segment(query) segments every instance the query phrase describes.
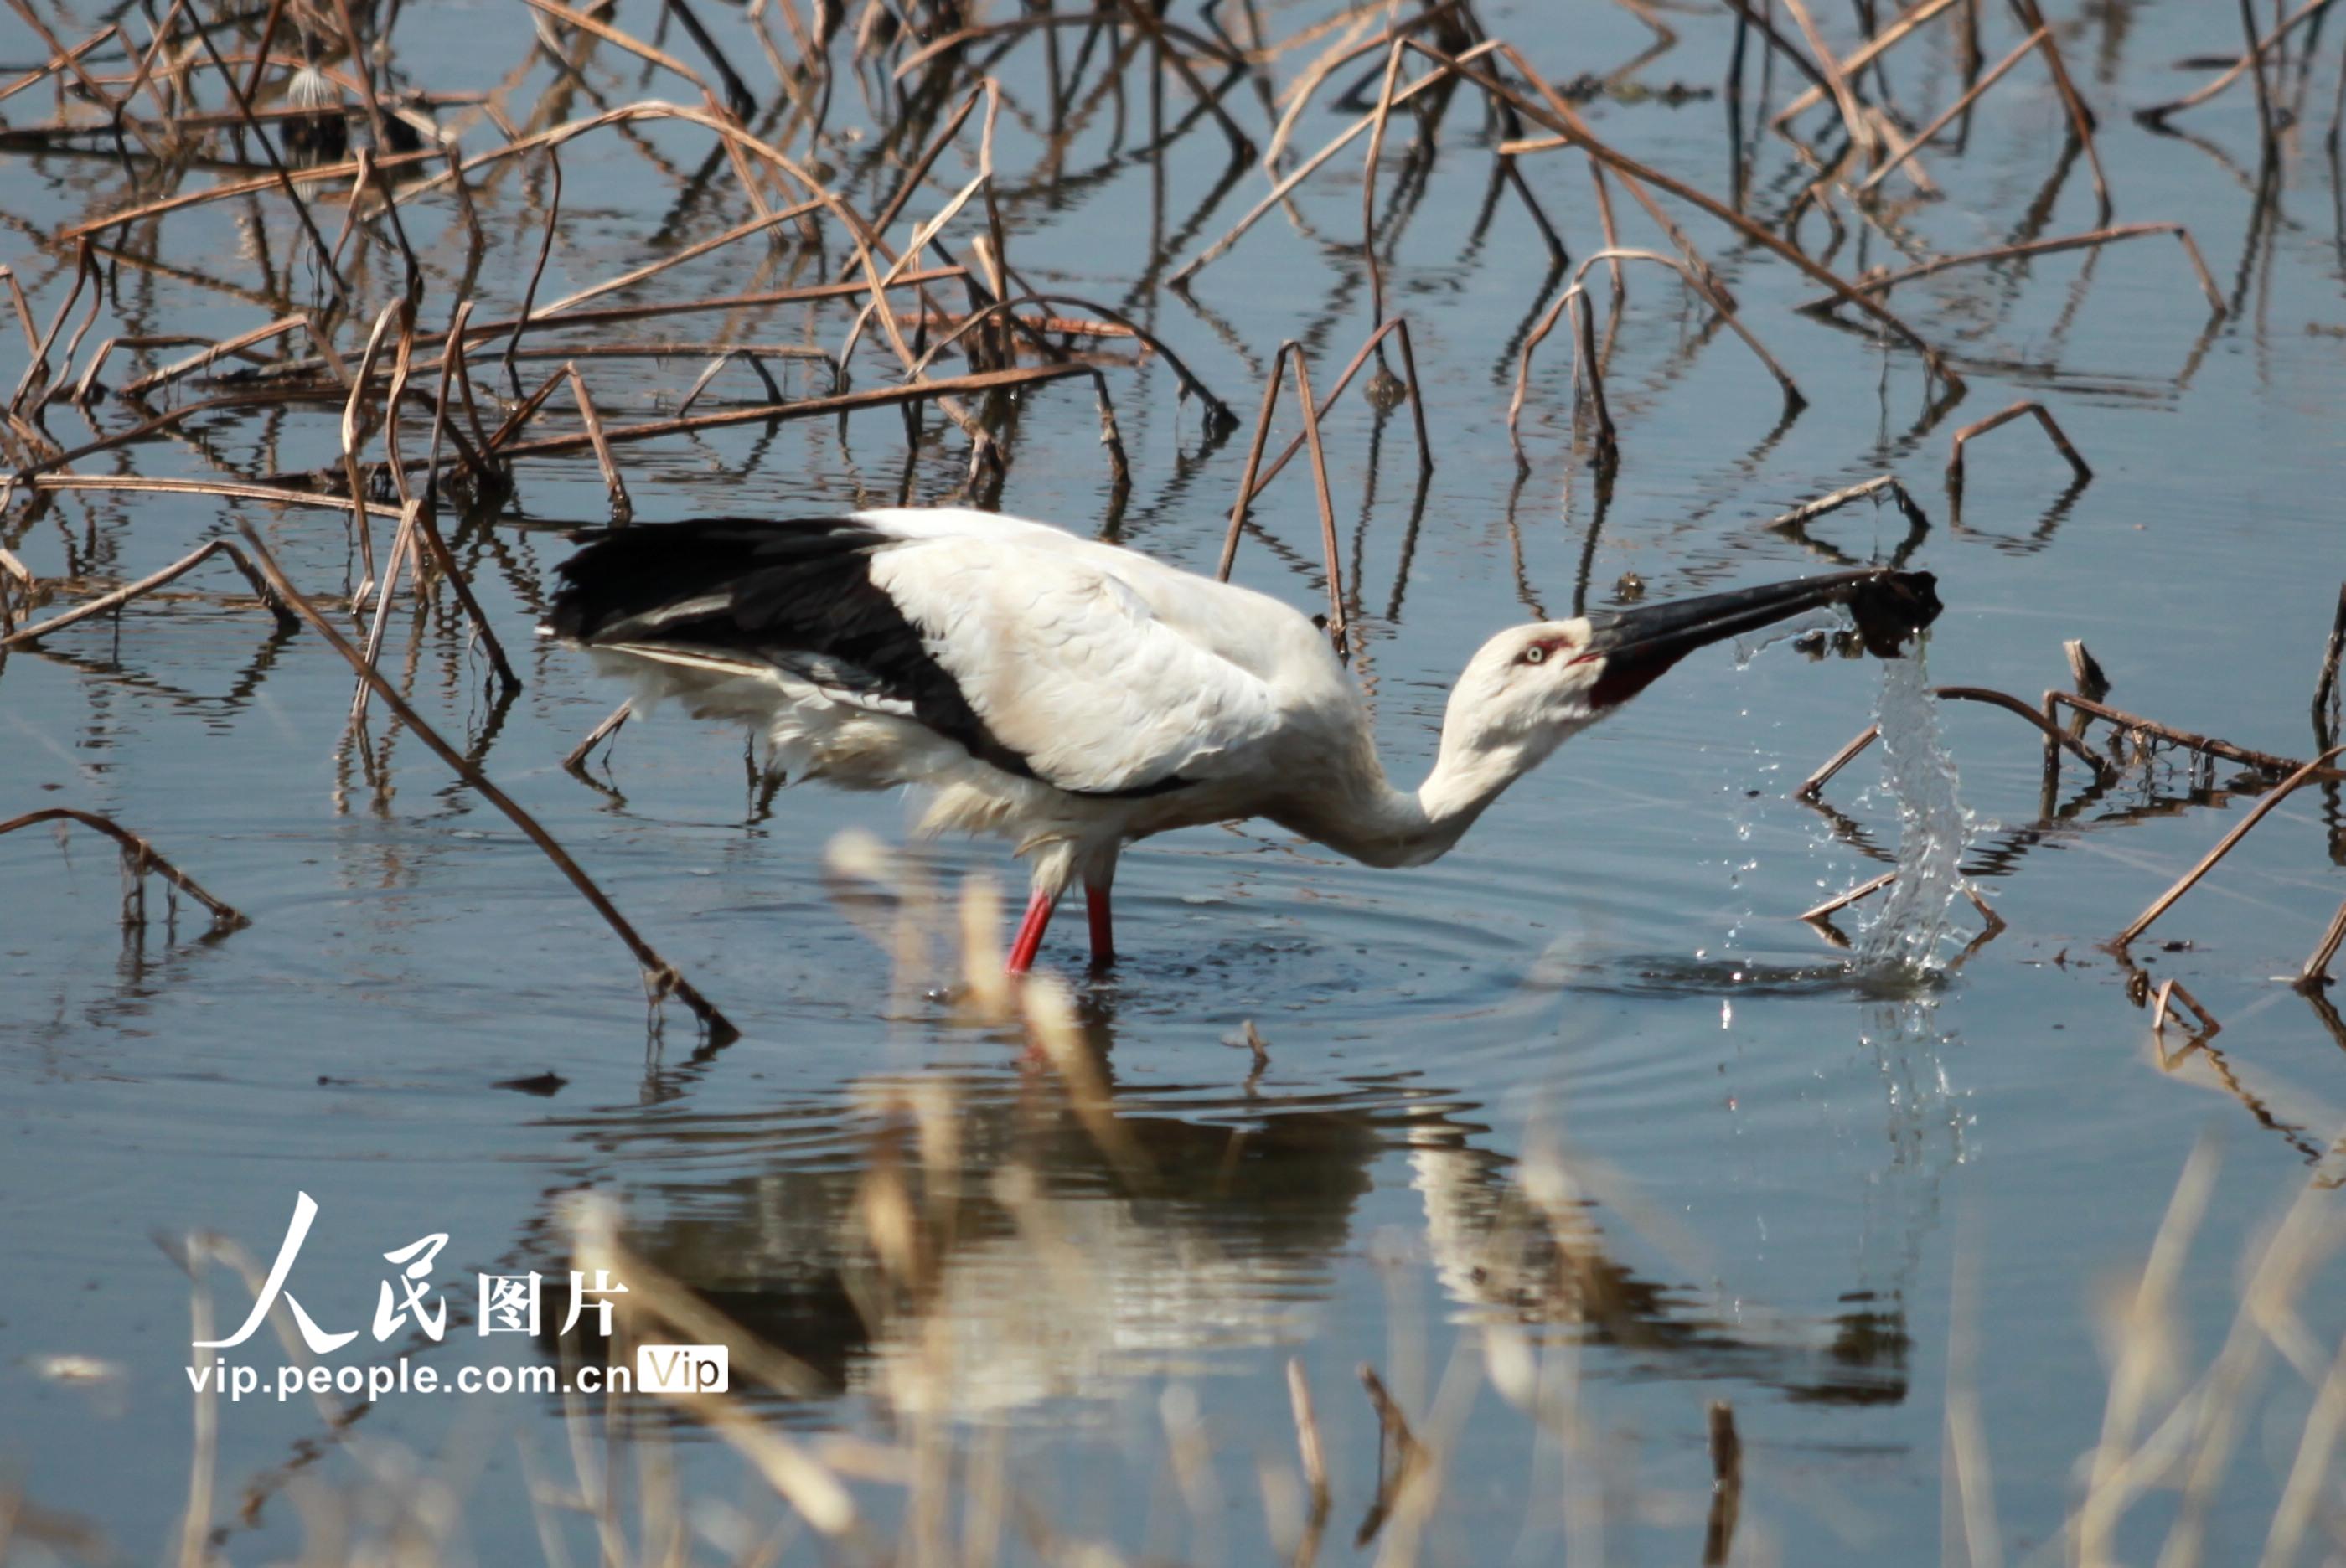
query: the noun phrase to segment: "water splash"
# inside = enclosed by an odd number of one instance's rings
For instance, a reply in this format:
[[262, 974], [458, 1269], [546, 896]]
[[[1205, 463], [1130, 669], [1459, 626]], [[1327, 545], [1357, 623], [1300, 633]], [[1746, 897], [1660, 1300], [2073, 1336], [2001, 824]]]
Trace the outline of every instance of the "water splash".
[[1939, 706], [1930, 687], [1920, 641], [1908, 657], [1883, 661], [1884, 678], [1877, 710], [1885, 787], [1896, 802], [1900, 830], [1896, 880], [1882, 897], [1872, 921], [1862, 928], [1855, 944], [1862, 966], [1925, 972], [1943, 968], [1942, 942], [1951, 930], [1950, 910], [1964, 888], [1959, 861], [1968, 840], [1973, 817], [1957, 798], [1957, 769], [1941, 738]]

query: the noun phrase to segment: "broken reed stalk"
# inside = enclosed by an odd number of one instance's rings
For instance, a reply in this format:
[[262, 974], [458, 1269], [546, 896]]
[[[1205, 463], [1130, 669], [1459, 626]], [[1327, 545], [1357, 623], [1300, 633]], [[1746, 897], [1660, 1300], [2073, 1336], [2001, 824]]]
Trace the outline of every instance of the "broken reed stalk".
[[2221, 73], [2185, 97], [2137, 109], [2135, 118], [2156, 128], [2163, 127], [2167, 117], [2207, 101], [2224, 91], [2249, 70], [2252, 58], [2260, 66], [2262, 54], [2280, 42], [2291, 30], [2326, 10], [2333, 0], [2308, 0]]
[[[1794, 918], [1820, 926], [1837, 947], [1849, 945], [1826, 922], [1828, 916], [1865, 899], [1895, 882], [1898, 875], [1895, 870], [1881, 874], [1810, 909]], [[1994, 911], [1967, 879], [1962, 882], [1960, 891], [1982, 917], [1985, 927], [1974, 948], [2007, 929], [2008, 922]]]
[[[1834, 298], [1854, 304], [1921, 357], [1928, 372], [1951, 392], [1966, 385], [1932, 344], [1864, 290], [1838, 276], [1795, 245], [1699, 189], [1625, 155], [1595, 137], [1586, 127], [1552, 113], [1545, 106], [1533, 103], [1489, 74], [1469, 68], [1464, 56], [1454, 57], [1411, 39], [1408, 46], [1449, 66], [1464, 79], [1605, 165], [1610, 172], [1629, 177], [1687, 202], [1736, 230], [1743, 239], [1783, 260], [1833, 291]], [[1539, 75], [1510, 46], [1500, 41], [1496, 49], [1527, 79], [1536, 80]], [[1502, 142], [1501, 154], [1545, 149], [1545, 144]]]
[[2112, 213], [2112, 201], [2095, 137], [2095, 119], [2075, 87], [2055, 37], [2045, 20], [2035, 0], [2010, 0], [2024, 25], [2042, 36], [2037, 43], [2056, 91], [2069, 117], [2072, 133], [2084, 150], [2096, 196], [2098, 221], [2106, 224]]
[[[1926, 0], [1912, 7], [1839, 61], [1840, 69], [1852, 79], [1873, 61], [1958, 0]], [[1770, 119], [1770, 129], [1779, 129], [1829, 97], [1827, 87], [1811, 86], [1792, 98]]]
[[1281, 341], [1266, 381], [1262, 403], [1218, 566], [1217, 581], [1228, 582], [1249, 510], [1260, 487], [1256, 479], [1275, 409], [1282, 373], [1291, 364], [1304, 431], [1311, 452], [1321, 520], [1330, 606], [1326, 627], [1340, 658], [1349, 658], [1341, 563], [1317, 412], [1301, 344], [1291, 339]]
[[[154, 873], [200, 903], [211, 916], [215, 932], [226, 933], [251, 924], [250, 918], [208, 891], [155, 849], [151, 843], [105, 816], [68, 808], [49, 808], [25, 814], [0, 823], [0, 836], [46, 821], [73, 821], [108, 836], [122, 847], [125, 864], [135, 878]], [[144, 923], [143, 899], [125, 898], [125, 925]]]
[[[563, 180], [561, 165], [555, 143], [546, 146], [550, 190], [539, 249], [522, 299], [521, 307], [506, 345], [502, 364], [515, 396], [520, 396], [520, 385], [513, 357], [533, 317], [536, 294], [551, 254], [561, 205]], [[546, 0], [532, 0], [533, 4], [543, 5]]]
[[[1902, 284], [1958, 267], [2045, 255], [2160, 234], [2174, 234], [2183, 249], [2213, 316], [2220, 318], [2229, 312], [2222, 295], [2187, 226], [2177, 222], [2144, 222], [2104, 227], [2086, 233], [2033, 240], [1933, 260], [1901, 270], [1862, 277], [1850, 286], [1855, 293], [1869, 297], [1887, 292]], [[1838, 301], [1836, 297], [1820, 297], [1803, 302], [1796, 308], [1810, 314], [1828, 311]]]
[[633, 714], [633, 705], [630, 701], [623, 703], [597, 725], [577, 746], [563, 758], [562, 765], [566, 770], [577, 774], [582, 773], [586, 758], [597, 746], [621, 728]]
[[[1584, 258], [1574, 276], [1574, 287], [1585, 294], [1586, 271], [1599, 262], [1644, 261], [1660, 265], [1677, 273], [1689, 290], [1713, 310], [1753, 352], [1780, 387], [1786, 414], [1793, 413], [1807, 406], [1807, 400], [1790, 376], [1740, 320], [1731, 301], [1694, 268], [1680, 260], [1654, 251], [1609, 245]], [[1510, 410], [1511, 431], [1528, 374], [1531, 352], [1546, 334], [1543, 329], [1527, 337], [1518, 365], [1516, 402]], [[1552, 328], [1556, 307], [1552, 307], [1542, 327]]]
[[[1376, 116], [1363, 115], [1280, 180], [1221, 237], [1166, 277], [1167, 285], [1180, 291], [1196, 273], [1229, 251], [1260, 219], [1279, 208], [1298, 186], [1358, 137], [1372, 130]], [[1442, 69], [1433, 71], [1392, 94], [1392, 107], [1399, 107], [1437, 85], [1455, 70], [1457, 61], [1448, 61]], [[1487, 55], [1501, 46], [1488, 39], [1460, 54], [1458, 61], [1474, 60]]]
[[[349, 500], [318, 491], [304, 491], [250, 483], [131, 475], [44, 473], [28, 482], [37, 491], [115, 491], [131, 493], [197, 494], [346, 513], [352, 508]], [[377, 503], [366, 503], [367, 514], [397, 522], [401, 510]]]
[[0, 650], [35, 643], [50, 635], [116, 607], [177, 579], [216, 555], [227, 555], [250, 584], [262, 605], [273, 613], [281, 629], [296, 629], [301, 623], [240, 546], [227, 538], [215, 538], [171, 565], [142, 579], [88, 600], [59, 615], [0, 637]]
[[1886, 473], [1807, 502], [1769, 520], [1760, 526], [1780, 531], [1797, 528], [1816, 518], [1872, 495], [1887, 494], [1911, 524], [1927, 528], [1929, 519], [1900, 481]]
[[[201, 46], [226, 84], [235, 107], [270, 165], [271, 176], [262, 188], [273, 184], [286, 197], [331, 283], [335, 302], [348, 298], [348, 290], [336, 264], [332, 249], [326, 244], [297, 188], [296, 181], [278, 154], [272, 139], [253, 118], [250, 97], [220, 54], [194, 5], [183, 11]], [[364, 160], [352, 159], [348, 172], [362, 175], [367, 166]], [[376, 118], [376, 153], [383, 147], [379, 112]], [[127, 222], [147, 214], [136, 211], [107, 221]]]
[[2167, 1018], [2178, 1003], [2189, 1011], [2196, 1022], [2194, 1033], [2204, 1040], [2222, 1032], [2222, 1025], [2179, 980], [2169, 978], [2162, 983], [2155, 994], [2151, 1027], [2155, 1033], [2162, 1031]]
[[[2038, 709], [2006, 693], [1992, 688], [1964, 686], [1934, 687], [1933, 696], [1938, 699], [1973, 701], [2002, 708], [2025, 720], [2043, 734], [2047, 741], [2071, 752], [2092, 769], [2096, 779], [2105, 781], [2115, 773], [2111, 764], [2077, 738], [2057, 728]], [[1862, 730], [1809, 777], [1794, 791], [1795, 799], [1819, 800], [1823, 785], [1873, 744], [1880, 735], [1878, 724]]]
[[1314, 1516], [1325, 1516], [1331, 1498], [1322, 1441], [1309, 1385], [1300, 1358], [1290, 1357], [1285, 1369], [1297, 1434], [1299, 1455]]
[[[1070, 306], [1092, 311], [1101, 321], [1086, 325], [1110, 327], [1132, 337], [1167, 362], [1183, 396], [1198, 395], [1211, 427], [1220, 430], [1235, 429], [1239, 421], [1225, 402], [1210, 390], [1178, 354], [1153, 332], [1122, 312], [1095, 301], [1064, 294], [1030, 292], [995, 300], [956, 321], [945, 335], [933, 341], [908, 370], [908, 376], [917, 383], [932, 362], [954, 343], [996, 317], [1006, 316], [1024, 330], [1061, 332], [1070, 324], [1055, 319], [1036, 326], [1014, 316], [1018, 308], [1033, 304]], [[1330, 399], [1341, 394], [1344, 382], [1341, 381]], [[1398, 317], [1377, 335], [1400, 322]]]
[[1708, 1444], [1713, 1471], [1712, 1496], [1707, 1520], [1702, 1562], [1706, 1568], [1722, 1568], [1729, 1563], [1739, 1512], [1742, 1486], [1741, 1460], [1742, 1447], [1730, 1404], [1723, 1400], [1711, 1401], [1708, 1408]]
[[2300, 991], [2313, 991], [2330, 983], [2329, 968], [2342, 943], [2346, 943], [2346, 902], [2342, 902], [2320, 941], [2304, 964], [2295, 983]]
[[1860, 198], [1870, 194], [1949, 125], [1971, 108], [1977, 99], [2042, 44], [2044, 29], [2039, 29], [1979, 77], [1943, 112], [1913, 135], [1907, 144], [1869, 175], [1855, 189]]
[[[1073, 360], [1069, 363], [1035, 365], [775, 404], [756, 405], [682, 418], [607, 427], [605, 439], [614, 444], [745, 423], [785, 422], [933, 399], [943, 401], [956, 393], [1008, 390], [1092, 372], [1090, 367]], [[592, 439], [582, 433], [505, 443], [498, 450], [506, 458], [556, 455], [590, 449]]]
[[722, 1044], [739, 1037], [739, 1032], [725, 1015], [645, 940], [607, 895], [534, 817], [495, 785], [476, 763], [444, 739], [285, 576], [250, 524], [240, 520], [238, 525], [255, 561], [286, 603], [343, 658], [382, 702], [467, 785], [507, 818], [540, 850], [619, 938], [638, 962], [648, 993], [655, 1002], [673, 993], [696, 1015], [714, 1043]]
[[1805, 921], [1817, 921], [1864, 899], [1895, 881], [1897, 873], [1893, 871], [1882, 873], [1802, 912], [1797, 918]]
[[2346, 584], [2341, 582], [2337, 610], [2328, 639], [2312, 705], [2317, 732], [2327, 733], [2327, 711], [2337, 687], [2341, 655], [2346, 652]]
[[340, 428], [341, 459], [351, 512], [351, 523], [361, 554], [362, 581], [352, 601], [364, 601], [376, 578], [371, 529], [364, 504], [365, 488], [357, 454], [363, 438], [370, 433], [365, 396], [386, 335], [393, 323], [403, 315], [412, 323], [413, 310], [404, 310], [404, 301], [392, 301], [379, 312], [362, 357], [360, 366], [344, 403]]
[[[1320, 406], [1317, 417], [1324, 422], [1361, 369], [1389, 334], [1398, 338], [1422, 473], [1431, 473], [1434, 467], [1423, 412], [1424, 402], [1418, 378], [1407, 317], [1397, 314], [1386, 319], [1358, 348]], [[1273, 457], [1252, 484], [1249, 496], [1257, 495], [1272, 482], [1306, 443], [1304, 433], [1299, 433]]]
[[1964, 483], [1967, 443], [2025, 415], [2033, 415], [2054, 446], [2071, 466], [2080, 485], [2091, 481], [2095, 473], [2043, 403], [2024, 398], [2003, 410], [1964, 427], [1953, 434], [1944, 481], [1951, 496], [1960, 497]]
[[2122, 950], [2143, 932], [2219, 861], [2279, 804], [2320, 770], [2321, 765], [2346, 750], [2346, 746], [2331, 748], [2300, 768], [2266, 795], [2217, 845], [2112, 940], [2111, 947]]
[[[2137, 731], [2184, 748], [2222, 758], [2273, 774], [2285, 774], [2307, 765], [2299, 759], [2253, 750], [2228, 741], [2177, 728], [2111, 707], [2074, 693], [2054, 690], [2046, 692], [2044, 704], [2048, 714], [2055, 708], [2063, 705], [2126, 730]], [[2316, 776], [2320, 782], [2346, 782], [2346, 772], [2322, 769]]]
[[[615, 525], [627, 524], [632, 517], [632, 504], [591, 395], [574, 361], [565, 361], [564, 373], [585, 425], [585, 429], [606, 484], [611, 519]], [[507, 365], [511, 363], [513, 343], [507, 343]]]

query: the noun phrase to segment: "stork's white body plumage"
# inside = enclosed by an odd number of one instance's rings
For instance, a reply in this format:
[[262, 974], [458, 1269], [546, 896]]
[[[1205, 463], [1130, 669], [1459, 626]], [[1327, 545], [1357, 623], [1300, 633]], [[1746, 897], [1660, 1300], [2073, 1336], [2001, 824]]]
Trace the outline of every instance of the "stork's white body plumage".
[[1011, 964], [1025, 969], [1060, 895], [1080, 879], [1090, 894], [1094, 957], [1108, 957], [1107, 891], [1125, 844], [1178, 828], [1262, 816], [1373, 866], [1417, 865], [1443, 854], [1505, 787], [1698, 643], [1861, 591], [1892, 574], [1850, 574], [1693, 603], [1733, 606], [1688, 629], [1687, 606], [1672, 608], [1671, 641], [1633, 669], [1614, 665], [1650, 643], [1618, 635], [1630, 618], [1658, 612], [1515, 626], [1484, 645], [1454, 688], [1436, 766], [1414, 792], [1392, 786], [1374, 751], [1370, 716], [1359, 687], [1313, 621], [1276, 599], [1038, 523], [964, 509], [906, 507], [780, 523], [726, 520], [615, 531], [572, 560], [548, 626], [638, 681], [639, 700], [677, 695], [698, 714], [736, 717], [763, 730], [785, 775], [860, 789], [917, 784], [932, 792], [924, 828], [1007, 835], [1032, 866], [1034, 892]]

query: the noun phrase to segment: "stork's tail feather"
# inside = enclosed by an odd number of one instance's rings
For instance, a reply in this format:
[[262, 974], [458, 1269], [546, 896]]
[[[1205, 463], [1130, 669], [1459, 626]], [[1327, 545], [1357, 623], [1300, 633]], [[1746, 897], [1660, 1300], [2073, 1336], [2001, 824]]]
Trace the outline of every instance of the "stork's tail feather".
[[815, 649], [903, 618], [868, 579], [868, 552], [888, 536], [851, 518], [775, 520], [718, 518], [612, 530], [597, 535], [557, 570], [562, 581], [543, 629], [551, 636], [588, 645], [672, 641], [731, 648], [754, 644], [765, 650]]

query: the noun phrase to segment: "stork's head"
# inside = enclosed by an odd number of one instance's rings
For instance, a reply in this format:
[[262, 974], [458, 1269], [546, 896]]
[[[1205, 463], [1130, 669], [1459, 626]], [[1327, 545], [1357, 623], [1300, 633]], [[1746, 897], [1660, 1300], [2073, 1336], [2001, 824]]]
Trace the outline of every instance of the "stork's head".
[[1871, 650], [1892, 657], [1909, 635], [1930, 623], [1940, 608], [1931, 575], [1883, 569], [1837, 574], [1556, 621], [1509, 627], [1483, 646], [1454, 687], [1443, 730], [1443, 759], [1456, 766], [1479, 761], [1511, 777], [1544, 759], [1561, 742], [1627, 702], [1687, 655], [1704, 647], [1823, 606], [1849, 606]]

